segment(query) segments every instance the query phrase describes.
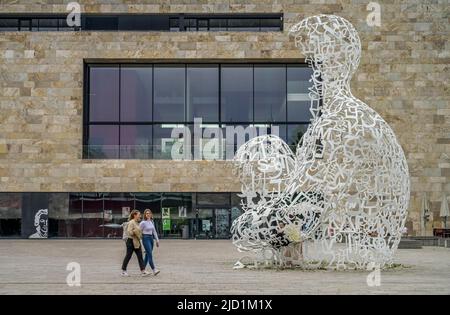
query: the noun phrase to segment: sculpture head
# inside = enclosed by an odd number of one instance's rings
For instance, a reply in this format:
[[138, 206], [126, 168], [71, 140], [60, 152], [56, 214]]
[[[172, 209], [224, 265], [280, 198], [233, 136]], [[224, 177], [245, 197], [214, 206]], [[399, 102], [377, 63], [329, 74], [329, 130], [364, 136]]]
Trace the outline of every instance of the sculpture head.
[[295, 44], [301, 51], [308, 61], [312, 63], [313, 68], [320, 71], [321, 81], [325, 84], [332, 85], [347, 84], [358, 67], [361, 53], [361, 43], [357, 32], [353, 25], [342, 17], [331, 15], [318, 15], [303, 19], [300, 23], [296, 24], [290, 29], [289, 34], [295, 38]]
[[34, 225], [36, 229], [36, 232], [43, 237], [47, 235], [47, 231], [48, 209], [40, 209], [35, 215], [34, 221]]

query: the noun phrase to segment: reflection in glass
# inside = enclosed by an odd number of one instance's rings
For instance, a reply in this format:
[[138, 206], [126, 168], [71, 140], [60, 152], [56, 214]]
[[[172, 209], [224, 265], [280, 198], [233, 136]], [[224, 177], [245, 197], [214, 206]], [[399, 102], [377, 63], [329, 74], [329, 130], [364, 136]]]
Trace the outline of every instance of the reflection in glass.
[[233, 159], [234, 156], [238, 149], [245, 143], [258, 135], [258, 128], [253, 125], [249, 125], [245, 124], [241, 125], [223, 124], [222, 127], [225, 138], [225, 151], [226, 159], [229, 160]]
[[172, 237], [177, 238], [194, 236], [195, 214], [192, 210], [192, 193], [164, 193], [162, 199], [162, 206], [161, 210], [162, 222], [162, 235], [165, 237]]
[[130, 210], [134, 209], [134, 196], [129, 193], [104, 193], [104, 208], [103, 212], [104, 218], [104, 222], [103, 226], [104, 230], [104, 237], [109, 238], [115, 238], [122, 237], [123, 231], [122, 224], [127, 221]]
[[214, 213], [214, 209], [210, 208], [205, 209], [203, 208], [199, 208], [201, 209], [197, 209], [198, 215], [197, 228], [197, 232], [196, 237], [199, 238], [207, 238], [205, 239], [213, 238], [215, 234]]
[[238, 193], [231, 193], [231, 224], [236, 219], [243, 213], [242, 206], [242, 201], [243, 201], [241, 197], [239, 197]]
[[49, 237], [82, 237], [82, 205], [81, 194], [57, 193], [49, 193]]
[[103, 214], [104, 216], [103, 205], [103, 197], [101, 193], [83, 193], [83, 237], [90, 238], [100, 237], [104, 237], [104, 227], [103, 225], [104, 221]]
[[286, 121], [286, 70], [285, 66], [255, 65], [254, 71], [255, 107], [255, 121], [261, 122]]
[[308, 67], [296, 66], [288, 66], [287, 71], [287, 99], [288, 121], [303, 122], [309, 122], [311, 118], [311, 114], [310, 110], [311, 102], [309, 96], [309, 88], [313, 85], [309, 81], [312, 74], [312, 69]]
[[89, 70], [89, 118], [90, 122], [103, 122], [107, 121], [111, 122], [119, 120], [119, 66], [106, 66], [104, 67], [90, 67]]
[[229, 19], [228, 22], [228, 30], [231, 31], [252, 31], [259, 30], [260, 23], [260, 19], [246, 18], [237, 18], [233, 19]]
[[121, 67], [121, 74], [120, 83], [121, 87], [120, 94], [121, 121], [139, 122], [143, 121], [152, 122], [152, 66], [140, 66], [138, 67]]
[[227, 194], [221, 193], [197, 193], [197, 205], [220, 205], [224, 206], [230, 204], [230, 196], [227, 192]]
[[184, 121], [185, 115], [184, 116], [185, 108], [185, 66], [169, 65], [159, 65], [154, 67], [154, 120], [161, 122], [177, 122]]
[[119, 157], [119, 126], [101, 125], [90, 125], [89, 128], [89, 137], [87, 158], [108, 159], [114, 159]]
[[22, 193], [0, 193], [0, 237], [21, 237], [21, 228], [22, 206]]
[[[225, 145], [223, 135], [223, 131], [218, 124], [203, 124], [196, 129], [198, 130], [194, 130], [194, 126], [190, 125], [191, 134], [192, 138], [191, 143], [192, 147], [192, 155], [194, 159], [199, 160], [203, 159], [210, 160], [220, 160], [224, 158], [224, 153]], [[196, 139], [196, 134], [199, 135]]]
[[253, 70], [252, 66], [240, 65], [223, 65], [221, 69], [221, 113], [223, 122], [249, 122], [253, 121]]
[[120, 128], [120, 159], [152, 159], [152, 125], [122, 125]]
[[185, 126], [177, 124], [161, 124], [159, 125], [154, 125], [153, 131], [154, 135], [153, 146], [153, 158], [156, 159], [181, 159], [184, 155], [184, 137], [187, 136], [184, 132], [175, 132], [176, 136], [172, 137], [172, 131], [184, 131]]
[[226, 239], [230, 237], [231, 236], [230, 231], [230, 212], [229, 208], [216, 208], [215, 211], [215, 238], [220, 239]]
[[218, 65], [189, 65], [187, 68], [187, 102], [188, 118], [192, 121], [196, 118], [202, 118], [204, 122], [216, 122], [219, 118], [219, 76]]
[[227, 29], [227, 19], [213, 18], [212, 17], [209, 21], [209, 30], [212, 31], [226, 31]]
[[301, 145], [303, 134], [307, 131], [308, 125], [309, 124], [299, 124], [295, 125], [288, 125], [287, 134], [287, 143], [290, 147], [293, 152], [295, 152], [297, 147], [300, 142]]

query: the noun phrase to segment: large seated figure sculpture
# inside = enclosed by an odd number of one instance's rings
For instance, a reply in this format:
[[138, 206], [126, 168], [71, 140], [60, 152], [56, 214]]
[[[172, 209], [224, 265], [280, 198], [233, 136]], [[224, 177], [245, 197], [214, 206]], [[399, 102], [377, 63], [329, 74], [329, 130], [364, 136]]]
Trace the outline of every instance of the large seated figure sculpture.
[[391, 128], [380, 115], [363, 102], [352, 95], [350, 88], [350, 81], [359, 64], [361, 49], [360, 39], [354, 27], [345, 19], [332, 15], [318, 15], [305, 19], [291, 28], [290, 34], [313, 70], [312, 80], [313, 86], [310, 91], [312, 120], [294, 154], [280, 138], [268, 135], [252, 139], [238, 150], [235, 159], [243, 190], [243, 214], [232, 225], [233, 241], [240, 251], [273, 252], [270, 259], [282, 265], [286, 262], [285, 247], [300, 240], [308, 245], [308, 251], [302, 256], [305, 265], [320, 262], [331, 268], [366, 268], [369, 263], [384, 267], [392, 263], [394, 253], [397, 248], [406, 219], [410, 193], [408, 167], [404, 153]]

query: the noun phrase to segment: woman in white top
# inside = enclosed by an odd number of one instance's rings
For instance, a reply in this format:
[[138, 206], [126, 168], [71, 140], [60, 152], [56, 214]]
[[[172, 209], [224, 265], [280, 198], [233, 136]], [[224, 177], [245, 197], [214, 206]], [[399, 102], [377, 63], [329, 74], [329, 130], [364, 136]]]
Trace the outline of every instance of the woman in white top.
[[142, 220], [139, 226], [142, 231], [143, 236], [142, 241], [146, 252], [144, 260], [144, 267], [148, 263], [153, 271], [153, 275], [157, 275], [160, 271], [156, 269], [153, 261], [152, 252], [154, 245], [154, 241], [156, 241], [156, 246], [159, 247], [159, 240], [155, 226], [153, 220], [153, 215], [151, 209], [146, 209], [144, 212], [144, 220]]

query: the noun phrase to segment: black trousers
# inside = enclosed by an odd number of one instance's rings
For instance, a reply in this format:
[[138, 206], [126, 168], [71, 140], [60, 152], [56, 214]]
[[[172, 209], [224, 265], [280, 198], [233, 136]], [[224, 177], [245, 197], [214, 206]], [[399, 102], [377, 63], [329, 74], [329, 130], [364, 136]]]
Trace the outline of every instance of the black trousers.
[[129, 238], [128, 238], [126, 242], [126, 249], [127, 249], [125, 257], [123, 261], [122, 268], [123, 271], [126, 271], [127, 269], [128, 264], [132, 256], [133, 252], [136, 254], [138, 260], [139, 266], [141, 271], [145, 269], [145, 265], [144, 264], [142, 250], [141, 245], [139, 248], [135, 249], [133, 244], [133, 240]]

